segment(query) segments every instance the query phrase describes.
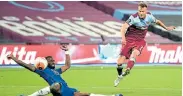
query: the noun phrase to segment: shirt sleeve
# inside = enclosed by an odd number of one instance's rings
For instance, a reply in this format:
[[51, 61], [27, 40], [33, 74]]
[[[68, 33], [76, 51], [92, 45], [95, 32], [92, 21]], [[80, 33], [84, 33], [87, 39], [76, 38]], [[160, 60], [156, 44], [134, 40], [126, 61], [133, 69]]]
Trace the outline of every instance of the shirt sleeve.
[[134, 17], [131, 15], [126, 22], [126, 24], [127, 22], [130, 26], [134, 24]]
[[38, 69], [34, 69], [36, 70], [34, 72], [40, 75], [41, 75], [42, 71]]
[[151, 23], [156, 23], [156, 19], [157, 20], [151, 13], [150, 19], [151, 17]]
[[62, 74], [62, 70], [63, 69], [59, 68], [55, 70], [60, 74]]

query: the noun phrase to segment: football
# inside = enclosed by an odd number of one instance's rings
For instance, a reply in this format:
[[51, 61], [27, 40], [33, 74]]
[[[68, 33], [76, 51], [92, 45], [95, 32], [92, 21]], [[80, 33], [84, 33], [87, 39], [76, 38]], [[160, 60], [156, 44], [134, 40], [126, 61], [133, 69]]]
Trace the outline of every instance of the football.
[[35, 60], [34, 66], [38, 69], [40, 70], [44, 70], [47, 66], [48, 65], [47, 60], [43, 57], [37, 57]]

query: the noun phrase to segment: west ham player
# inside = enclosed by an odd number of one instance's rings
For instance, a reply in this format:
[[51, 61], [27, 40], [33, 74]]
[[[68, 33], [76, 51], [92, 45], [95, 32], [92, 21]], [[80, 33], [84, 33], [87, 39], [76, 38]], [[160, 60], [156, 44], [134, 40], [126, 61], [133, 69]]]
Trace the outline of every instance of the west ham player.
[[[144, 39], [146, 35], [148, 26], [153, 23], [155, 23], [161, 26], [165, 29], [169, 31], [175, 29], [175, 27], [174, 26], [170, 26], [168, 27], [164, 25], [161, 21], [156, 19], [150, 12], [147, 12], [147, 4], [143, 3], [145, 2], [140, 2], [138, 6], [138, 12], [130, 16], [128, 20], [124, 23], [121, 29], [122, 41], [122, 48], [120, 54], [120, 56], [117, 61], [117, 68], [118, 76], [116, 80], [115, 79], [114, 84], [115, 88], [119, 83], [122, 78], [130, 73], [130, 71], [134, 65], [135, 61], [136, 61], [136, 57], [140, 55], [143, 49], [146, 44], [145, 40]], [[127, 66], [124, 72], [121, 70], [123, 69], [122, 64], [124, 64], [126, 60], [127, 58], [128, 60]]]
[[[65, 52], [66, 56], [65, 65], [60, 68], [56, 69], [55, 68], [55, 62], [52, 56], [47, 56], [46, 59], [48, 63], [48, 67], [43, 70], [36, 69], [35, 67], [30, 64], [27, 64], [22, 61], [17, 59], [17, 58], [12, 55], [7, 55], [8, 59], [12, 59], [13, 60], [18, 64], [21, 66], [22, 66], [31, 71], [36, 73], [42, 77], [50, 86], [46, 87], [41, 90], [30, 95], [28, 96], [43, 96], [52, 92], [53, 96], [107, 96], [105, 95], [96, 94], [90, 93], [81, 93], [77, 90], [74, 88], [70, 88], [61, 76], [60, 74], [61, 74], [70, 68], [70, 57], [68, 53], [68, 49], [66, 45], [63, 45], [61, 48], [67, 52]], [[116, 94], [114, 95], [106, 95], [109, 96], [122, 96], [122, 94]]]

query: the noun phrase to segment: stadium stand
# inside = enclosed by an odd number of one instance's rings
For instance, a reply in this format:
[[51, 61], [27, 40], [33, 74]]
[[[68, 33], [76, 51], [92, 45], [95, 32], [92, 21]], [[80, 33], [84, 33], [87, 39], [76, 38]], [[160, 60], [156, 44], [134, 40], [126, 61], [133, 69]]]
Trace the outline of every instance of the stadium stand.
[[[100, 1], [94, 2], [96, 1], [80, 2], [69, 2], [65, 1], [53, 2], [47, 2], [50, 4], [55, 4], [56, 8], [53, 12], [47, 12], [51, 9], [43, 10], [41, 9], [47, 7], [47, 6], [41, 3], [33, 2], [15, 2], [11, 1], [7, 2], [1, 2], [0, 5], [2, 7], [0, 10], [0, 14], [2, 22], [0, 23], [1, 29], [1, 35], [4, 35], [0, 38], [8, 38], [11, 40], [21, 43], [42, 43], [46, 42], [73, 43], [77, 44], [81, 43], [86, 44], [98, 44], [102, 43], [101, 35], [103, 35], [105, 41], [104, 43], [121, 43], [120, 30], [122, 22], [124, 22], [124, 18], [128, 18], [129, 14], [124, 14], [125, 16], [119, 20], [119, 15], [115, 16], [117, 8], [123, 8], [136, 10], [136, 7], [132, 6], [132, 4], [128, 2], [104, 2]], [[171, 33], [163, 34], [164, 32], [160, 30], [157, 34], [157, 29], [153, 26], [148, 29], [154, 33], [148, 32], [146, 39], [149, 44], [155, 42], [162, 43], [176, 43], [177, 41], [181, 41], [180, 37], [181, 32], [177, 32], [177, 34], [173, 35]], [[15, 30], [14, 31], [12, 26], [6, 27], [4, 21], [9, 22], [13, 22], [17, 27], [19, 24], [24, 27], [34, 29], [34, 32], [48, 33], [42, 36], [38, 36], [30, 35], [29, 32], [23, 31], [30, 36], [23, 35]], [[47, 27], [50, 27], [46, 21], [59, 21], [61, 25], [53, 26], [51, 30]], [[107, 22], [112, 22], [118, 25], [116, 25], [106, 31], [103, 25]], [[177, 26], [182, 26], [177, 18], [180, 19], [182, 16], [176, 15], [176, 21]], [[72, 35], [68, 37], [60, 35], [63, 31]], [[168, 18], [172, 18], [167, 16], [167, 19], [163, 19], [164, 23], [168, 21], [165, 20], [169, 20], [170, 24], [175, 24]], [[97, 33], [96, 37], [92, 36], [90, 32]], [[86, 31], [79, 32], [80, 29], [74, 30], [78, 28], [83, 28], [82, 30], [88, 30]], [[63, 28], [63, 25], [71, 29], [70, 31]], [[85, 26], [77, 23], [75, 22], [84, 22]], [[88, 25], [91, 27], [86, 27], [87, 22], [93, 23]], [[69, 26], [66, 26], [68, 23], [66, 24], [67, 21], [71, 22]], [[4, 39], [0, 41], [6, 42], [10, 42]], [[164, 10], [169, 10], [169, 9], [161, 8]], [[114, 32], [109, 35], [110, 31]], [[150, 11], [154, 7], [150, 7]], [[57, 32], [59, 36], [55, 36]], [[177, 11], [177, 9], [171, 9]], [[60, 6], [56, 5], [60, 4]], [[6, 11], [2, 10], [6, 9]], [[24, 14], [20, 13], [24, 12]], [[91, 25], [96, 24], [98, 25]], [[54, 33], [54, 36], [50, 36], [53, 35]], [[174, 13], [177, 14], [179, 13]], [[55, 31], [60, 31], [56, 32]]]
[[[149, 6], [148, 7], [149, 11], [158, 19], [162, 20], [166, 25], [173, 25], [177, 27], [177, 30], [172, 31], [168, 32], [156, 26], [152, 25], [150, 26], [149, 31], [150, 31], [156, 34], [169, 39], [177, 42], [181, 42], [182, 40], [182, 10], [181, 12], [182, 6], [182, 2], [173, 1], [169, 2], [163, 1], [159, 2], [155, 1], [146, 1]], [[127, 20], [130, 15], [135, 13], [137, 9], [137, 6], [138, 2], [132, 1], [106, 1], [83, 1], [83, 3], [87, 3], [86, 4], [104, 12], [111, 15], [115, 18], [123, 21]]]

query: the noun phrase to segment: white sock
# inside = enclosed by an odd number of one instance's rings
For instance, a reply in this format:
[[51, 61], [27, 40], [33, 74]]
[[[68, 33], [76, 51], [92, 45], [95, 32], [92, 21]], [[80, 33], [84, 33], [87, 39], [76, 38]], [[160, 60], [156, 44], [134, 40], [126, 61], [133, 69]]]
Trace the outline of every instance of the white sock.
[[44, 96], [50, 93], [50, 86], [47, 87], [43, 88], [38, 91], [37, 91], [34, 93], [30, 95], [27, 96]]
[[96, 94], [91, 93], [90, 96], [116, 96], [114, 95], [108, 95]]

